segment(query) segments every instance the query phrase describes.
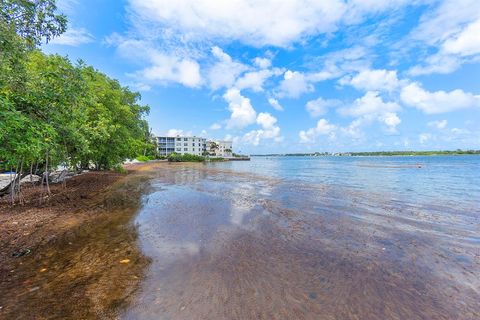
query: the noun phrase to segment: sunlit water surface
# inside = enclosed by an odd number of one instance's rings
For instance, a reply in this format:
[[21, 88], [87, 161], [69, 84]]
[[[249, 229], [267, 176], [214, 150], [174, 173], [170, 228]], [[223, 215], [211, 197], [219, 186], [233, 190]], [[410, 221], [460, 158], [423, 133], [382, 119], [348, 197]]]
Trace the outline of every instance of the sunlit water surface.
[[251, 161], [204, 164], [163, 164], [155, 170], [151, 191], [144, 196], [142, 208], [136, 218], [141, 249], [152, 261], [133, 303], [121, 315], [127, 319], [480, 319], [480, 156], [437, 156], [431, 157], [253, 157]]

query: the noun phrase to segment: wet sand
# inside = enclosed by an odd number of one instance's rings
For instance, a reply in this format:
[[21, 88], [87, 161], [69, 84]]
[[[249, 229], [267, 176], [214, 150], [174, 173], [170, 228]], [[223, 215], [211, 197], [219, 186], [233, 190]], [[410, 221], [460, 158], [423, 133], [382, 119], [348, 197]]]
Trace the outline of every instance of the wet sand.
[[480, 213], [478, 208], [456, 208], [438, 198], [430, 203], [412, 203], [397, 200], [394, 195], [378, 194], [328, 185], [307, 184], [221, 169], [213, 165], [160, 163], [144, 167], [145, 171], [128, 183], [106, 192], [99, 203], [109, 213], [69, 234], [42, 251], [19, 260], [8, 285], [2, 284], [0, 318], [5, 319], [278, 319], [480, 319]]

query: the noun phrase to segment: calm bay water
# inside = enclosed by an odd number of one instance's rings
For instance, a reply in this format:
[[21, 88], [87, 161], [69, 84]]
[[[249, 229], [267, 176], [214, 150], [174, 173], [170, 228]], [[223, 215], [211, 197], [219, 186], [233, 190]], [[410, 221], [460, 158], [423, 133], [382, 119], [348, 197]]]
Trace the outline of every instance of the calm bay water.
[[108, 212], [93, 223], [84, 225], [48, 246], [19, 260], [0, 304], [0, 319], [111, 319], [297, 319], [341, 319], [478, 320], [480, 314], [480, 156], [439, 156], [435, 157], [254, 157], [250, 162], [194, 163], [150, 163], [103, 194], [100, 203]]
[[449, 202], [453, 205], [480, 211], [480, 156], [433, 156], [345, 157], [253, 157], [251, 162], [234, 162], [218, 163], [213, 165], [237, 171], [249, 172], [292, 181], [320, 184], [325, 184], [377, 193], [402, 199], [411, 203], [417, 202], [428, 203]]
[[251, 161], [202, 164], [164, 163], [152, 171], [151, 192], [144, 196], [144, 205], [136, 217], [141, 250], [152, 262], [134, 303], [127, 308], [122, 318], [133, 319], [480, 319], [480, 156], [439, 156], [435, 157], [253, 157]]

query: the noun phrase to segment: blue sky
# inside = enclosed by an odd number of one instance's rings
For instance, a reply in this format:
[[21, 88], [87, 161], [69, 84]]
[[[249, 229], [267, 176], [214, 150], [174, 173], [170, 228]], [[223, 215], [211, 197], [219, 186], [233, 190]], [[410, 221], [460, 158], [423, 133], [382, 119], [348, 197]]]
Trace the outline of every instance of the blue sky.
[[66, 34], [43, 46], [44, 52], [68, 55], [73, 61], [80, 58], [142, 94], [142, 102], [151, 106], [148, 121], [156, 134], [191, 134], [220, 139], [233, 139], [235, 150], [250, 153], [320, 151], [414, 150], [470, 148], [480, 149], [480, 0], [417, 0], [354, 1], [338, 0], [313, 1], [309, 0], [222, 1], [204, 0], [113, 0], [97, 1], [63, 0], [58, 3], [60, 8], [69, 18], [70, 27]]

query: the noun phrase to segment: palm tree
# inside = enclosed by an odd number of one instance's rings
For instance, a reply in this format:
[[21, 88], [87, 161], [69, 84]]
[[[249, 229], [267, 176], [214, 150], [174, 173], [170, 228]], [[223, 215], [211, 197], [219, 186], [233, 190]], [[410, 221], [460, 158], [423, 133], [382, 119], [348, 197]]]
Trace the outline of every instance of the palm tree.
[[213, 155], [216, 155], [216, 151], [219, 149], [219, 145], [215, 142], [211, 142], [210, 145], [210, 150], [209, 150], [212, 155], [213, 152]]

